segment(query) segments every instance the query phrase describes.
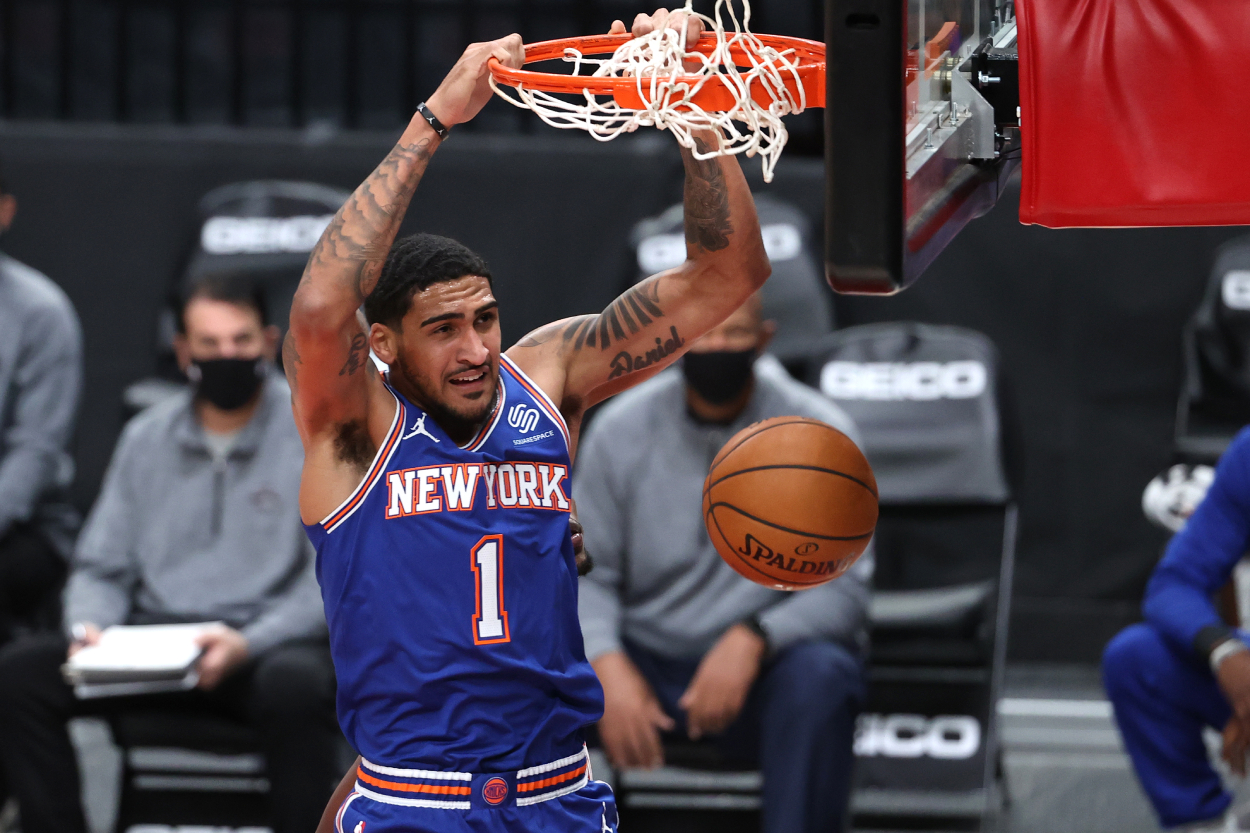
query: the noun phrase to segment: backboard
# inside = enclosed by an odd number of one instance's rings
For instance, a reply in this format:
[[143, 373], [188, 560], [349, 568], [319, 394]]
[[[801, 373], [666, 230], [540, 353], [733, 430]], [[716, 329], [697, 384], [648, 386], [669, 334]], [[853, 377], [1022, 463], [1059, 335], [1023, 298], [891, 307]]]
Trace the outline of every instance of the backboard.
[[835, 291], [890, 295], [914, 281], [966, 223], [990, 209], [1019, 154], [1014, 12], [1011, 0], [826, 0], [826, 275]]

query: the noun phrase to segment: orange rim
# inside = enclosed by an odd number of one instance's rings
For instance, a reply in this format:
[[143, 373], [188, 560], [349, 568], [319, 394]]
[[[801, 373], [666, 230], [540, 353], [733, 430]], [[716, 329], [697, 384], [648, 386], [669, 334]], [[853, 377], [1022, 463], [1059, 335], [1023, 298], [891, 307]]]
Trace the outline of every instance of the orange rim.
[[[560, 94], [611, 95], [619, 106], [631, 109], [644, 109], [646, 105], [639, 93], [638, 81], [629, 77], [598, 77], [550, 73], [508, 68], [492, 57], [488, 63], [491, 74], [497, 83], [529, 90]], [[754, 35], [760, 42], [779, 51], [794, 50], [799, 64], [797, 73], [808, 107], [823, 107], [825, 102], [825, 45], [820, 42], [786, 36]], [[577, 49], [584, 56], [610, 54], [633, 37], [628, 34], [575, 37], [534, 43], [525, 46], [525, 64], [562, 59], [567, 48]], [[693, 103], [708, 112], [732, 110], [737, 103], [736, 96], [721, 78], [689, 75], [680, 79], [692, 86], [705, 79], [704, 85], [692, 99]], [[752, 98], [763, 107], [769, 106], [774, 100], [764, 85], [753, 85]], [[704, 34], [695, 45], [695, 51], [710, 55], [717, 43], [714, 35]], [[730, 52], [738, 66], [751, 66], [745, 49], [735, 46]], [[783, 71], [782, 77], [792, 96], [798, 97], [794, 75]]]

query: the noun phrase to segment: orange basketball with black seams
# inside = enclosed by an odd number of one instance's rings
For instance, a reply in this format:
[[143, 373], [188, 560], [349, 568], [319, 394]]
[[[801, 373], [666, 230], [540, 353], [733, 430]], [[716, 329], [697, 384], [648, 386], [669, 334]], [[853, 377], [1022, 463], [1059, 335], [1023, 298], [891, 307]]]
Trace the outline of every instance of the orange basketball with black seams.
[[819, 585], [838, 577], [858, 559], [871, 539], [878, 517], [877, 485], [870, 466], [856, 445], [845, 434], [818, 420], [791, 416], [773, 418], [748, 426], [732, 438], [713, 459], [703, 490], [703, 515], [711, 539], [721, 557], [741, 575], [767, 587], [792, 590]]

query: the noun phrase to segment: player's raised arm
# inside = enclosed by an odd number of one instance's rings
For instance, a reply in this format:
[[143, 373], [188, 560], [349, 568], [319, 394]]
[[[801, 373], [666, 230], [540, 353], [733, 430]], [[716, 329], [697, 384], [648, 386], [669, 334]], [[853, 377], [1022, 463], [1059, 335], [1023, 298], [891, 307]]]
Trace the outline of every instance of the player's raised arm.
[[[681, 266], [649, 277], [615, 299], [602, 313], [562, 320], [535, 330], [507, 352], [549, 392], [560, 393], [560, 406], [568, 417], [657, 373], [684, 353], [687, 345], [725, 319], [762, 285], [770, 272], [751, 193], [735, 157], [723, 156], [700, 160], [686, 148], [681, 149], [685, 168], [684, 217], [687, 258]], [[701, 25], [697, 19], [687, 20], [679, 13], [660, 12], [652, 16], [639, 15], [632, 32], [637, 37], [657, 26], [687, 27], [688, 43], [697, 40]], [[714, 147], [718, 135], [708, 130], [695, 138], [702, 154]], [[618, 21], [612, 32], [625, 31]]]
[[[375, 400], [386, 413], [380, 430], [384, 435], [394, 404], [374, 374], [363, 372], [368, 364], [369, 341], [366, 326], [357, 318], [357, 310], [373, 290], [413, 194], [441, 140], [439, 134], [419, 111], [389, 154], [340, 209], [314, 249], [293, 300], [289, 332], [283, 348], [284, 365], [292, 387], [296, 421], [309, 451], [319, 436], [340, 436], [345, 425], [362, 424], [371, 416], [369, 404]], [[497, 41], [470, 45], [427, 103], [428, 110], [447, 129], [473, 118], [490, 98], [487, 62], [492, 56], [511, 66], [520, 66], [522, 51], [520, 37], [513, 34]]]

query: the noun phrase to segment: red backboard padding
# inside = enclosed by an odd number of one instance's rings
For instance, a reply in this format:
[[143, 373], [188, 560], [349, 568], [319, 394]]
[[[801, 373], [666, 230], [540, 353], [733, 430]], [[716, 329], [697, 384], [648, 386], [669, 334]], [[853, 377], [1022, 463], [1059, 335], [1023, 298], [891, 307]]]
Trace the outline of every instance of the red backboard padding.
[[1250, 224], [1250, 0], [1017, 0], [1023, 170], [1020, 222], [1051, 227], [1221, 225]]

